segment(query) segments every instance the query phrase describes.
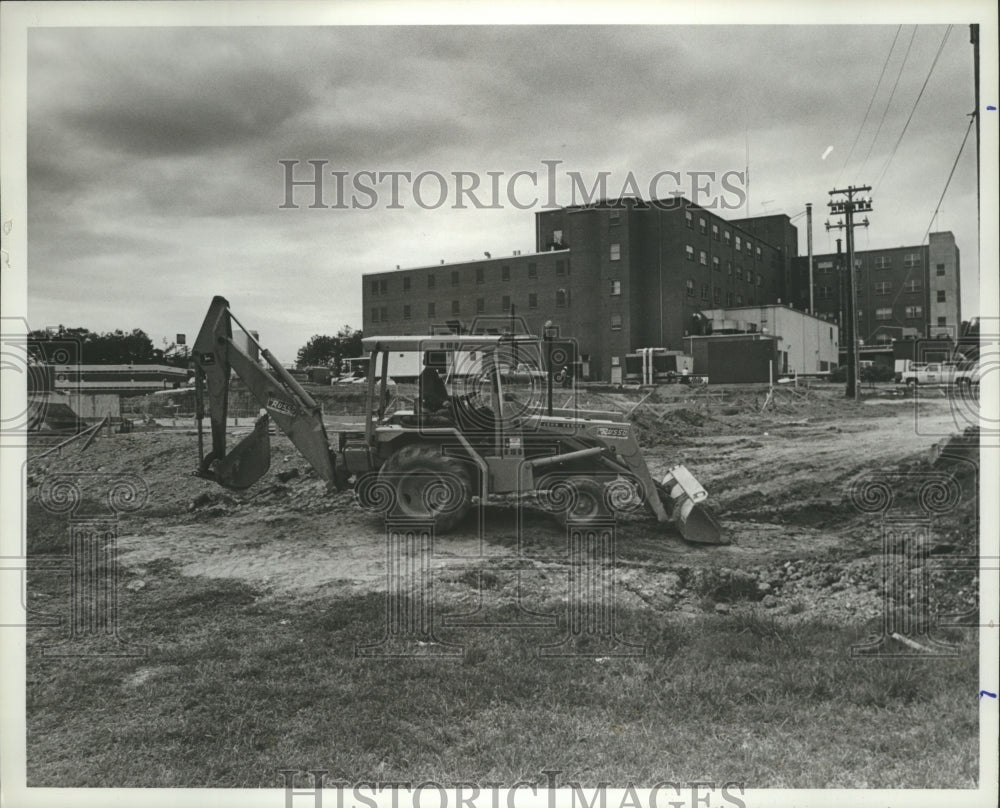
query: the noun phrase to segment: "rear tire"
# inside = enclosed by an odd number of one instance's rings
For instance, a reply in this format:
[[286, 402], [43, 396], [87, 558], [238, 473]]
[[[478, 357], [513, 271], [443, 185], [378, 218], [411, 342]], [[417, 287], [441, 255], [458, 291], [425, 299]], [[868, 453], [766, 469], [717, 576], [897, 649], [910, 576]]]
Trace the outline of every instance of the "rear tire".
[[396, 499], [392, 514], [420, 521], [431, 520], [438, 535], [451, 530], [463, 519], [471, 505], [472, 482], [468, 464], [456, 457], [442, 454], [439, 446], [428, 444], [411, 444], [396, 451], [385, 463], [379, 473], [380, 478], [393, 485]]

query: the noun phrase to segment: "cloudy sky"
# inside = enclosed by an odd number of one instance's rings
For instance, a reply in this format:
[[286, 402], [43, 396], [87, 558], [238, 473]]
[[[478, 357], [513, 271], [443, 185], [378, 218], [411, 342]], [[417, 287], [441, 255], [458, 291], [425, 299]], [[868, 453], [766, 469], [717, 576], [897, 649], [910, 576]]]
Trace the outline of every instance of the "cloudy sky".
[[[873, 184], [872, 227], [857, 232], [859, 249], [922, 243], [974, 109], [973, 58], [966, 19], [953, 24], [841, 26], [550, 26], [38, 28], [28, 31], [28, 318], [32, 328], [60, 324], [100, 330], [142, 328], [157, 342], [178, 332], [195, 333], [213, 294], [222, 294], [279, 358], [290, 361], [309, 336], [361, 324], [361, 275], [367, 272], [533, 250], [535, 209], [519, 210], [503, 198], [497, 209], [453, 209], [454, 186], [445, 204], [418, 206], [405, 186], [391, 209], [385, 183], [373, 209], [310, 209], [311, 191], [296, 190], [297, 209], [285, 209], [284, 160], [301, 160], [296, 178], [311, 176], [307, 160], [326, 160], [326, 171], [362, 172], [473, 172], [488, 183], [488, 172], [543, 171], [543, 160], [558, 160], [558, 202], [568, 201], [568, 170], [591, 182], [603, 171], [611, 172], [610, 192], [631, 172], [643, 183], [659, 171], [742, 171], [749, 147], [750, 215], [781, 212], [795, 216], [814, 203], [816, 252], [835, 249], [823, 225], [830, 188]], [[953, 230], [962, 253], [963, 317], [977, 314], [975, 135], [972, 131], [933, 229]], [[335, 180], [328, 176], [323, 201], [337, 202]], [[805, 217], [796, 219], [805, 252]], [[437, 184], [430, 183], [425, 196], [436, 202]]]

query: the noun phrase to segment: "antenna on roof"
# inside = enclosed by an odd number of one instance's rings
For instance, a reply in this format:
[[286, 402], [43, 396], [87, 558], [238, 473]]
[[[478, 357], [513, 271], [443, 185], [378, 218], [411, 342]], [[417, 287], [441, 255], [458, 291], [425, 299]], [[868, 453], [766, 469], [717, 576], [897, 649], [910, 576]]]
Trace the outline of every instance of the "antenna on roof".
[[749, 219], [750, 201], [750, 187], [749, 166], [750, 154], [749, 143], [748, 126], [745, 125], [745, 212], [745, 216]]

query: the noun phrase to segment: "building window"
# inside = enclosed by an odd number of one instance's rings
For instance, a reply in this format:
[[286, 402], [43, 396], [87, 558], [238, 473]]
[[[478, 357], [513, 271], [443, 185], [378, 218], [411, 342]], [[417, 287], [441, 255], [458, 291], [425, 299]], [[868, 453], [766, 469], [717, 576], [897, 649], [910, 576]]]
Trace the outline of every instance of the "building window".
[[537, 278], [537, 264], [533, 262], [529, 262], [527, 266], [529, 278]]
[[892, 289], [892, 284], [888, 281], [882, 281], [875, 283], [874, 290], [876, 295], [885, 295], [890, 293]]
[[746, 241], [746, 254], [751, 256], [752, 252], [752, 244], [751, 242], [748, 238]]
[[727, 261], [727, 276], [732, 277], [733, 275], [733, 265], [731, 261]]
[[556, 276], [564, 276], [566, 273], [566, 262], [563, 260], [557, 260], [555, 270], [556, 268]]
[[476, 298], [476, 313], [480, 314], [485, 312], [485, 298]]
[[712, 260], [712, 269], [715, 271], [720, 271], [721, 266], [719, 257], [713, 255]]
[[563, 230], [554, 230], [552, 236], [552, 240], [553, 244], [562, 246], [563, 236]]
[[936, 276], [944, 276], [946, 273], [945, 268], [945, 264], [941, 263], [936, 265]]
[[620, 210], [616, 209], [609, 210], [609, 225], [616, 225], [620, 224], [621, 214]]
[[511, 297], [508, 295], [504, 295], [502, 298], [502, 311], [506, 313], [511, 311]]
[[411, 319], [411, 306], [408, 304], [404, 304], [403, 309], [403, 319]]
[[565, 289], [558, 289], [556, 292], [556, 307], [563, 307], [567, 305], [567, 294]]
[[936, 295], [936, 302], [946, 302], [946, 290], [937, 290]]
[[457, 270], [451, 272], [451, 286], [459, 286], [459, 273]]
[[686, 294], [687, 297], [695, 297], [695, 285], [693, 279], [688, 279], [685, 284]]
[[621, 254], [621, 245], [618, 243], [612, 243], [610, 246], [610, 261], [616, 261], [620, 260]]
[[721, 303], [721, 289], [718, 287], [713, 287], [713, 302], [717, 304]]
[[735, 272], [735, 278], [738, 282], [743, 280], [743, 270], [741, 266], [737, 266]]
[[411, 290], [411, 276], [407, 276], [403, 278], [402, 288], [405, 293]]
[[922, 317], [922, 306], [918, 305], [905, 306], [905, 315], [907, 319], [918, 319]]
[[816, 298], [821, 299], [830, 299], [832, 296], [832, 288], [828, 286], [821, 286], [817, 288]]
[[379, 294], [387, 294], [387, 280], [384, 279], [379, 281]]
[[699, 263], [702, 265], [707, 266], [707, 255], [705, 251], [699, 251]]
[[763, 285], [763, 278], [761, 274], [757, 272], [756, 279], [756, 283], [757, 287], [762, 287]]
[[937, 319], [937, 326], [941, 327], [945, 327], [947, 324], [947, 320], [946, 316], [938, 316]]
[[611, 296], [621, 296], [621, 280], [610, 280], [610, 292]]
[[379, 322], [379, 311], [378, 307], [373, 307], [371, 310], [371, 322]]
[[622, 328], [622, 314], [612, 314], [610, 317], [610, 322], [611, 330], [616, 331], [620, 331]]
[[502, 265], [501, 270], [501, 281], [510, 281], [510, 265]]
[[886, 270], [891, 269], [892, 265], [891, 258], [887, 256], [881, 256], [874, 258], [873, 263], [874, 270]]
[[385, 306], [380, 307], [380, 312], [379, 316], [380, 320], [384, 322], [388, 320], [388, 308], [389, 307]]
[[707, 301], [709, 300], [709, 285], [703, 283], [701, 286], [701, 299]]
[[714, 240], [719, 241], [719, 228], [717, 224], [712, 224], [712, 236]]
[[537, 293], [529, 293], [528, 298], [528, 305], [529, 309], [537, 309]]
[[706, 234], [707, 232], [707, 223], [704, 217], [699, 217], [699, 229], [701, 233]]
[[921, 265], [920, 254], [918, 253], [905, 254], [903, 263], [904, 267], [909, 268], [919, 267]]
[[735, 238], [735, 249], [738, 251], [742, 249], [742, 241], [741, 237], [737, 235]]
[[734, 296], [732, 292], [726, 292], [726, 303], [727, 307], [732, 307], [733, 305]]
[[458, 315], [460, 312], [460, 300], [452, 300], [451, 305], [451, 311], [452, 315]]
[[892, 319], [892, 311], [891, 307], [889, 308], [876, 308], [875, 313], [875, 319], [884, 321]]
[[379, 283], [376, 279], [371, 282], [371, 295], [377, 295], [379, 291]]
[[731, 239], [731, 235], [729, 229], [723, 231], [723, 239], [726, 244], [730, 244]]
[[743, 304], [743, 298], [741, 294], [737, 294], [736, 297], [736, 305], [738, 306], [742, 306]]
[[484, 281], [484, 269], [481, 267], [476, 267], [476, 283], [481, 285]]
[[435, 302], [429, 302], [427, 305], [427, 315], [430, 319], [435, 316]]
[[761, 260], [762, 255], [762, 251], [760, 246], [755, 247], [755, 252], [757, 260]]
[[903, 287], [905, 292], [922, 292], [922, 280], [914, 279], [905, 282]]
[[431, 289], [435, 288], [436, 284], [436, 277], [433, 273], [427, 276], [427, 289]]
[[692, 245], [685, 245], [685, 250], [686, 258], [689, 262], [694, 260], [694, 251]]
[[685, 214], [686, 225], [688, 229], [693, 229], [693, 217], [691, 211], [686, 211]]
[[817, 268], [818, 272], [823, 274], [827, 274], [831, 272], [833, 267], [833, 261], [822, 261], [817, 263]]
[[890, 334], [884, 332], [880, 332], [879, 334], [875, 335], [875, 342], [883, 344], [886, 344], [892, 341], [892, 338]]

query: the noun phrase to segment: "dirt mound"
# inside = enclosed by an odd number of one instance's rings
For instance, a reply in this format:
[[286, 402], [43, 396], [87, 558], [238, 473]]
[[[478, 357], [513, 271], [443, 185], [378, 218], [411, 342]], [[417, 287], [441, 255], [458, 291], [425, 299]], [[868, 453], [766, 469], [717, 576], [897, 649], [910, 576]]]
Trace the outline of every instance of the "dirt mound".
[[660, 413], [647, 408], [638, 410], [631, 415], [630, 419], [635, 426], [640, 445], [647, 446], [682, 443], [689, 438], [706, 434], [712, 431], [718, 423], [716, 419], [694, 408], [681, 407], [668, 409], [664, 408]]
[[[228, 493], [212, 482], [193, 475], [199, 461], [197, 438], [194, 433], [160, 431], [108, 435], [104, 432], [85, 450], [81, 441], [35, 460], [48, 447], [41, 444], [29, 447], [28, 478], [28, 495], [36, 495], [48, 478], [58, 474], [82, 475], [81, 480], [85, 483], [88, 476], [107, 487], [112, 478], [130, 478], [138, 488], [149, 492], [144, 505], [134, 516], [140, 518], [181, 516], [195, 511], [221, 513], [238, 505], [286, 499], [291, 508], [306, 509], [323, 507], [325, 487], [287, 438], [282, 435], [272, 436], [272, 455], [270, 472], [248, 490]], [[84, 496], [102, 497], [99, 486], [84, 484]], [[243, 435], [236, 433], [230, 439], [232, 445]]]

